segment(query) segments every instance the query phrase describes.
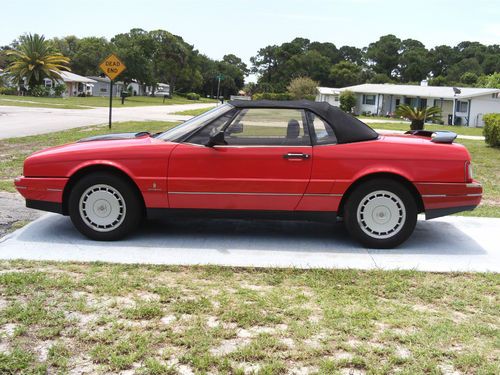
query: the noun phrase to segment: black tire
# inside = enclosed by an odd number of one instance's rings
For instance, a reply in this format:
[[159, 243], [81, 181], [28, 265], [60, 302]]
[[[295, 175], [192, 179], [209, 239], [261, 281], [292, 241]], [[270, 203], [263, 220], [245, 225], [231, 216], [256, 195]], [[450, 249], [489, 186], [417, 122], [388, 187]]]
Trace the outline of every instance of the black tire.
[[[69, 215], [74, 225], [79, 232], [91, 239], [101, 241], [111, 241], [121, 239], [135, 230], [142, 220], [144, 209], [142, 201], [133, 187], [129, 182], [120, 176], [104, 172], [97, 172], [85, 176], [75, 183], [69, 196], [68, 203], [68, 207]], [[91, 208], [89, 203], [88, 211], [93, 213], [94, 217], [99, 209], [110, 217], [110, 213], [118, 212], [116, 219], [113, 223], [102, 227], [92, 221], [91, 215], [85, 216], [87, 211], [85, 203], [80, 210], [81, 198], [84, 203], [87, 196], [96, 192], [101, 193], [100, 190], [109, 195], [111, 202], [114, 198], [118, 204], [116, 209], [112, 212], [110, 203], [101, 199], [96, 201], [92, 207], [96, 207], [97, 203], [104, 201], [98, 208]], [[85, 194], [85, 198], [81, 196]]]
[[[380, 178], [367, 181], [358, 186], [350, 195], [345, 205], [344, 214], [345, 225], [350, 235], [366, 247], [384, 249], [393, 248], [405, 242], [413, 232], [417, 221], [417, 205], [411, 192], [402, 184], [393, 180]], [[387, 207], [383, 204], [377, 205], [380, 200], [387, 202]]]

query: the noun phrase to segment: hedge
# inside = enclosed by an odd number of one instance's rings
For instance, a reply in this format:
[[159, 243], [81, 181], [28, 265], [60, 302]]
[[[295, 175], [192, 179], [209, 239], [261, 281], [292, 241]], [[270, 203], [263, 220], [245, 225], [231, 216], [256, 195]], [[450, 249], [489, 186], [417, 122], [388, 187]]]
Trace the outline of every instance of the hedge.
[[500, 113], [493, 113], [484, 115], [483, 119], [485, 124], [483, 130], [483, 134], [485, 138], [486, 143], [493, 147], [500, 147]]
[[188, 100], [198, 100], [200, 99], [200, 95], [196, 93], [190, 92], [192, 93], [188, 93], [186, 96]]
[[257, 94], [253, 94], [252, 99], [255, 100], [292, 100], [292, 98], [291, 94], [287, 93], [255, 93]]

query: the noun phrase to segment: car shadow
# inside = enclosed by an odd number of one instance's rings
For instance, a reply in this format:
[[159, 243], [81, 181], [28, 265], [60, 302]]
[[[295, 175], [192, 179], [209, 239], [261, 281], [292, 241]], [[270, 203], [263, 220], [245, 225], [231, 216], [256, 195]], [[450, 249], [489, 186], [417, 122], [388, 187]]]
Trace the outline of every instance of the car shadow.
[[53, 214], [48, 214], [33, 223], [16, 235], [17, 241], [50, 243], [58, 244], [65, 243], [95, 247], [117, 248], [138, 247], [148, 248], [216, 250], [222, 253], [237, 250], [265, 250], [308, 253], [353, 254], [360, 253], [383, 254], [474, 255], [487, 254], [486, 250], [471, 237], [451, 223], [440, 221], [418, 221], [415, 231], [409, 240], [396, 249], [382, 250], [364, 248], [351, 239], [342, 223], [321, 223], [294, 221], [270, 221], [202, 219], [155, 220], [145, 222], [138, 231], [121, 241], [107, 242], [98, 242], [87, 239], [74, 228], [69, 218]]

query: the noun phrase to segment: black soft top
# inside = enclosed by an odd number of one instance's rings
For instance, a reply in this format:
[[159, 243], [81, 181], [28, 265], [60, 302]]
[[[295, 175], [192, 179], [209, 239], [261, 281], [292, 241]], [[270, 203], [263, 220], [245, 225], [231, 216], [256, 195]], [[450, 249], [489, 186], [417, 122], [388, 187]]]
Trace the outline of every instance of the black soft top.
[[237, 108], [279, 108], [302, 109], [308, 110], [321, 117], [329, 123], [334, 128], [338, 143], [346, 143], [363, 141], [376, 139], [379, 134], [364, 123], [353, 116], [344, 112], [338, 108], [331, 105], [325, 102], [315, 102], [306, 100], [292, 101], [285, 101], [263, 100], [256, 101], [244, 100], [233, 100], [228, 103]]

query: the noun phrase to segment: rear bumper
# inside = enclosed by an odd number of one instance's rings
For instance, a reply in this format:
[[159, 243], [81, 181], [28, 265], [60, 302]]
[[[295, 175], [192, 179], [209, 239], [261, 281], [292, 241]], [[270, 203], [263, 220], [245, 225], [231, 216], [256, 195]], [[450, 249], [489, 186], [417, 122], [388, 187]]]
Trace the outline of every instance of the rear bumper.
[[[54, 212], [60, 212], [53, 209], [56, 205], [62, 208], [63, 194], [68, 178], [40, 177], [26, 177], [22, 176], [15, 179], [14, 184], [19, 193], [26, 199], [27, 207], [39, 209]], [[47, 209], [51, 207], [52, 209]]]
[[421, 195], [426, 215], [426, 219], [430, 219], [463, 211], [472, 210], [481, 202], [483, 190], [481, 184], [476, 181], [469, 183], [417, 183], [415, 184]]

